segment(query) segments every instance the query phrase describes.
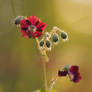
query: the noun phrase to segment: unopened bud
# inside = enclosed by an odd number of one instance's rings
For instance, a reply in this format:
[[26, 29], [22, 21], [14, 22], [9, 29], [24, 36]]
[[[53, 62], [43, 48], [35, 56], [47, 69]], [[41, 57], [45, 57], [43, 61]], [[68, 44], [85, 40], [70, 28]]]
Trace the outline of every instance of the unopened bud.
[[55, 44], [59, 41], [59, 37], [58, 34], [54, 33], [52, 36], [52, 40]]
[[21, 23], [19, 22], [25, 18], [22, 16], [18, 16], [14, 19], [14, 23], [17, 25]]

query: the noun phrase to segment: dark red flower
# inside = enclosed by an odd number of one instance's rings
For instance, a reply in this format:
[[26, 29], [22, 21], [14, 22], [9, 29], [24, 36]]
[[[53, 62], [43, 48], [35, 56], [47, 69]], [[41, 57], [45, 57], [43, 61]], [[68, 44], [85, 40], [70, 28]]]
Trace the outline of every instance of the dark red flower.
[[81, 76], [79, 72], [78, 72], [75, 74], [74, 75], [73, 81], [76, 83], [80, 81], [81, 80]]
[[79, 67], [77, 66], [71, 66], [69, 70], [70, 72], [75, 73], [79, 71]]
[[58, 71], [58, 75], [59, 77], [66, 76], [68, 73], [68, 71]]
[[79, 71], [79, 67], [75, 65], [76, 66], [70, 66], [68, 65], [64, 67], [63, 70], [59, 70], [58, 73], [59, 78], [60, 77], [63, 77], [64, 75], [64, 77], [68, 75], [69, 75], [69, 77], [73, 82], [77, 83], [81, 80], [81, 76]]
[[79, 71], [79, 67], [77, 66], [71, 66], [68, 72], [69, 75], [72, 81], [76, 83], [80, 81], [81, 80], [81, 76]]
[[31, 38], [31, 37], [35, 38], [36, 37], [40, 37], [41, 36], [43, 31], [45, 30], [46, 26], [46, 24], [39, 20], [40, 19], [35, 16], [31, 16], [28, 18], [24, 19], [20, 21], [20, 25], [22, 36], [26, 38]]

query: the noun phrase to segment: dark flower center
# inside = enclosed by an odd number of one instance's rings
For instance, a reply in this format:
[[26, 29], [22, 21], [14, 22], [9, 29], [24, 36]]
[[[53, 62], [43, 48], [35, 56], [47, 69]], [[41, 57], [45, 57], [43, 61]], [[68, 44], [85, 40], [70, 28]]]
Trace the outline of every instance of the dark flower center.
[[36, 28], [37, 29], [35, 25], [29, 25], [28, 28], [32, 34], [33, 33], [36, 32]]

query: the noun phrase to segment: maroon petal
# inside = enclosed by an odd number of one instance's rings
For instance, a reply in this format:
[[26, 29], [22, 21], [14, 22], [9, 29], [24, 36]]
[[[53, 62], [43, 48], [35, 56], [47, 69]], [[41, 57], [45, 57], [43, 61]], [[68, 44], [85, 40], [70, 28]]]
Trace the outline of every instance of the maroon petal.
[[21, 30], [21, 33], [23, 37], [28, 38], [28, 34], [23, 30]]
[[79, 67], [77, 66], [71, 66], [69, 70], [70, 72], [75, 73], [79, 71]]
[[46, 26], [46, 24], [41, 21], [40, 22], [36, 27], [37, 27], [37, 31], [41, 31], [45, 30]]
[[23, 28], [26, 29], [28, 28], [28, 25], [25, 19], [20, 21], [20, 26], [22, 30]]
[[[35, 37], [33, 38], [37, 37], [40, 37], [42, 35], [42, 31], [46, 28], [46, 24], [41, 21], [38, 20], [40, 19], [35, 16], [30, 16], [29, 18], [21, 20], [20, 23], [21, 33], [23, 37], [27, 38], [30, 37], [28, 38]], [[36, 26], [37, 30], [36, 28], [36, 32], [34, 32], [34, 33], [29, 30], [28, 31], [28, 27], [31, 25], [32, 25]]]
[[40, 20], [35, 16], [30, 16], [28, 19], [32, 25], [34, 25]]
[[76, 83], [77, 83], [81, 80], [81, 76], [79, 71], [79, 67], [77, 66], [71, 66], [68, 73], [69, 74], [72, 81]]
[[30, 31], [29, 30], [23, 31], [25, 30], [21, 30], [22, 36], [26, 38], [28, 38], [30, 34]]
[[58, 76], [60, 77], [65, 76], [69, 73], [66, 71], [58, 71]]
[[77, 83], [82, 79], [80, 73], [79, 72], [75, 74], [73, 80], [76, 84]]

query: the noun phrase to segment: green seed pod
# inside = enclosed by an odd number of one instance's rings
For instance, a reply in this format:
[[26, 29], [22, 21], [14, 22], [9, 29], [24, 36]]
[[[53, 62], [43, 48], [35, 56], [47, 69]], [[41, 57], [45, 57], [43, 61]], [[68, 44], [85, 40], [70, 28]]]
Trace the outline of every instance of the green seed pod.
[[48, 51], [51, 51], [51, 44], [50, 40], [46, 40], [45, 45]]
[[58, 34], [54, 33], [52, 36], [52, 40], [55, 44], [56, 43], [59, 41], [59, 37]]
[[49, 40], [47, 40], [46, 43], [47, 48], [50, 48], [51, 46], [51, 44]]
[[44, 40], [41, 40], [40, 43], [40, 47], [43, 47], [44, 43]]
[[61, 32], [61, 38], [63, 39], [67, 39], [67, 33], [63, 32]]
[[14, 19], [14, 23], [17, 25], [21, 23], [19, 22], [25, 18], [23, 16], [19, 16]]

